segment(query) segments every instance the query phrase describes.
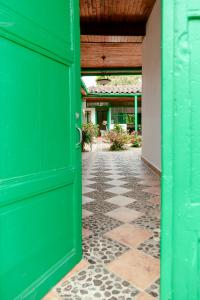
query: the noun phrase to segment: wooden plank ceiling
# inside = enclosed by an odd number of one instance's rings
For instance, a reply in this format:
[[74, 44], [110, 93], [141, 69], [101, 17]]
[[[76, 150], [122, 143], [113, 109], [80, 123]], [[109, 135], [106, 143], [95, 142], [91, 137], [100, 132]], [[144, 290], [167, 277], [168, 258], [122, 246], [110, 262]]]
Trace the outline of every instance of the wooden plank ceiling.
[[142, 66], [141, 55], [142, 42], [145, 35], [146, 27], [146, 23], [156, 0], [80, 0], [80, 11], [81, 33], [81, 64], [82, 68], [106, 69], [107, 68], [134, 68]]

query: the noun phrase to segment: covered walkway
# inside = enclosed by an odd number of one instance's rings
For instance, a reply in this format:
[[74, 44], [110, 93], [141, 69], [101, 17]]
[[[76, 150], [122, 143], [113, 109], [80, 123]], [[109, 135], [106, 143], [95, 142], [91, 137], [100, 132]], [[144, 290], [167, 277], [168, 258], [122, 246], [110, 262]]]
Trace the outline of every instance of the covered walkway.
[[145, 166], [140, 157], [140, 150], [131, 148], [127, 151], [117, 152], [109, 152], [106, 147], [99, 142], [95, 152], [83, 153], [83, 248], [84, 258], [80, 264], [57, 285], [45, 299], [92, 300], [96, 299], [107, 300], [149, 300], [158, 299], [159, 281], [159, 260], [160, 214], [159, 207], [160, 199], [159, 180], [158, 176]]

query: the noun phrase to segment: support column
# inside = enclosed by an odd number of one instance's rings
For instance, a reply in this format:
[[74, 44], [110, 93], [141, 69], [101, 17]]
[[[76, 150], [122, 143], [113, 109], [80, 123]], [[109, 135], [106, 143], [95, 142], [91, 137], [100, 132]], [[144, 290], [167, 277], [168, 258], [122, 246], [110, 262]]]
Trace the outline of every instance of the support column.
[[109, 107], [107, 115], [107, 126], [108, 130], [110, 130], [111, 122], [111, 107]]
[[138, 95], [134, 95], [134, 111], [135, 119], [134, 117], [135, 121], [135, 131], [138, 131]]
[[97, 125], [97, 110], [95, 106], [95, 125]]

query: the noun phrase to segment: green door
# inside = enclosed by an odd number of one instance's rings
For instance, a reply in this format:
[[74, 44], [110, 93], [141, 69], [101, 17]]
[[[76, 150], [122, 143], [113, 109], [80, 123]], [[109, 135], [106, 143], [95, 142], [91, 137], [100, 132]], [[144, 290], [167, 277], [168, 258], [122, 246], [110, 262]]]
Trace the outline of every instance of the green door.
[[81, 166], [78, 125], [80, 127], [80, 92], [79, 51], [78, 0], [61, 0], [57, 1], [39, 0], [5, 0], [0, 2], [0, 142], [0, 293], [0, 300], [27, 299], [41, 299], [44, 294], [81, 259]]
[[163, 38], [162, 42], [163, 50], [163, 78], [162, 121], [163, 125], [162, 130], [162, 221], [161, 294], [161, 300], [200, 300], [200, 125], [200, 30], [200, 4], [199, 0], [171, 0], [169, 1], [163, 1]]

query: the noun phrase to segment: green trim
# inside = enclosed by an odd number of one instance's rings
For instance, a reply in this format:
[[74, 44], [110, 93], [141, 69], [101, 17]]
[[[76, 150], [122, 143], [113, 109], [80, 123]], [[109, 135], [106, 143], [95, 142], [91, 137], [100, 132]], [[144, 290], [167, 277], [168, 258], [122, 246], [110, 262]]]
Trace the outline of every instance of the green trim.
[[[174, 59], [175, 44], [175, 39], [174, 35], [175, 31], [174, 25], [175, 19], [175, 2], [171, 0], [169, 1], [162, 1], [161, 14], [162, 12], [162, 19], [161, 62], [161, 122], [161, 188], [161, 259], [161, 272], [160, 297], [162, 300], [167, 299], [175, 299], [173, 295], [174, 283], [173, 273], [175, 263], [173, 259], [173, 255], [174, 251], [173, 246], [175, 238], [173, 234], [175, 229], [173, 224], [174, 210], [174, 190], [182, 189], [181, 184], [175, 189], [173, 179], [175, 168], [173, 159], [174, 157], [174, 140], [175, 142], [174, 130], [181, 135], [183, 131], [177, 131], [176, 126], [175, 128], [173, 117], [177, 112], [176, 104], [177, 100], [174, 97], [175, 78], [176, 76], [174, 68], [174, 63], [177, 64], [178, 60]], [[182, 276], [182, 272], [179, 275], [180, 278]], [[182, 7], [186, 4], [185, 0]], [[189, 294], [186, 298], [190, 298]]]
[[107, 126], [108, 130], [110, 130], [111, 122], [111, 107], [109, 107], [107, 114]]
[[81, 74], [85, 76], [89, 76], [104, 75], [104, 74], [109, 75], [142, 75], [142, 67], [139, 67], [135, 68], [107, 68], [109, 69], [101, 68], [82, 68], [81, 70]]
[[86, 93], [87, 96], [89, 93], [89, 92], [83, 80], [82, 79], [81, 77], [81, 86], [84, 90]]
[[134, 97], [134, 108], [135, 122], [135, 131], [138, 131], [138, 97], [136, 94]]
[[96, 102], [100, 102], [102, 101], [97, 101], [95, 102], [88, 102], [91, 104], [95, 104], [95, 105], [91, 105], [87, 106], [89, 105], [85, 106], [87, 107], [87, 109], [93, 108], [97, 108], [97, 109], [101, 107], [102, 108], [113, 108], [111, 107], [119, 108], [117, 107], [122, 108], [131, 108], [134, 106], [130, 104], [126, 105], [119, 105], [119, 103], [115, 104], [117, 105], [112, 105], [114, 104], [109, 102], [109, 105], [103, 106], [97, 105], [96, 106]]
[[113, 98], [111, 97], [116, 98], [116, 97], [119, 98], [129, 98], [137, 96], [135, 95], [139, 96], [143, 96], [142, 95], [141, 93], [129, 93], [131, 94], [123, 93], [125, 94], [121, 93], [123, 94], [115, 93], [117, 94], [113, 93], [91, 93], [87, 95], [87, 98]]

